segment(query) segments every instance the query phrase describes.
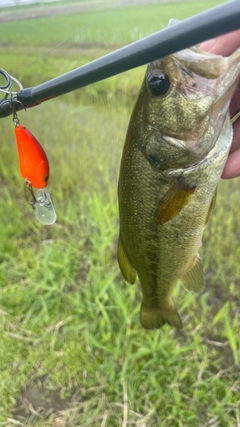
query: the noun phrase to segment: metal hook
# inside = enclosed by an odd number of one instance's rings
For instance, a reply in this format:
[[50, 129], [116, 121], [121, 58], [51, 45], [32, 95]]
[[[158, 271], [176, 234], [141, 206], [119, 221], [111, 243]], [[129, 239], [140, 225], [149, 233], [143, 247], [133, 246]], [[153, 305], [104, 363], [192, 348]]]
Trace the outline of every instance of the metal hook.
[[30, 200], [27, 198], [27, 194], [26, 197], [28, 202], [31, 206], [33, 209], [34, 210], [36, 209], [36, 205], [38, 202], [35, 196], [32, 186], [31, 182], [30, 182], [26, 180], [25, 183], [26, 181], [26, 186], [30, 193], [32, 198], [32, 200]]

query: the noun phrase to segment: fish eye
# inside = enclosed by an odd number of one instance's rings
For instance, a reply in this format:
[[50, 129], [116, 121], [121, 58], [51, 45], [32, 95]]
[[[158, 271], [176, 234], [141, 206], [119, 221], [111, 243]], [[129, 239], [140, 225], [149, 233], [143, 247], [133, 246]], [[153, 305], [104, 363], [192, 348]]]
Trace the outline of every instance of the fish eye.
[[160, 96], [166, 94], [170, 86], [170, 81], [167, 75], [161, 72], [157, 72], [159, 73], [155, 73], [148, 77], [148, 81], [150, 89], [153, 95], [158, 96]]

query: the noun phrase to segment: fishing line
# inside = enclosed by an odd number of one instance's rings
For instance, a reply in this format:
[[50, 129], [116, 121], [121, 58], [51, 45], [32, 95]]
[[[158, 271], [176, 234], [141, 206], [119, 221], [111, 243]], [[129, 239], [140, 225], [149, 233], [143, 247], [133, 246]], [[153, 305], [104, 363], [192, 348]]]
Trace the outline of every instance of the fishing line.
[[107, 16], [112, 13], [121, 8], [121, 6], [117, 6], [119, 7], [113, 8], [99, 17], [89, 23], [73, 34], [67, 38], [63, 41], [51, 48], [41, 55], [34, 60], [23, 67], [16, 70], [13, 74], [13, 75], [18, 72], [23, 70], [29, 67], [47, 55], [54, 50], [58, 48], [78, 34], [82, 32], [94, 24]]

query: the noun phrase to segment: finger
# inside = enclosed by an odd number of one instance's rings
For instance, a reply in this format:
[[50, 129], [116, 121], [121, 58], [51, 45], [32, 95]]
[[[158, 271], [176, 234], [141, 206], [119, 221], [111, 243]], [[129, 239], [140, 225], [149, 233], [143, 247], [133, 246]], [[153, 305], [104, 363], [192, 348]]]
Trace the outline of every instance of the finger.
[[208, 51], [208, 52], [224, 56], [228, 56], [232, 54], [236, 49], [240, 47], [240, 30], [235, 31], [208, 41], [203, 43], [200, 45], [201, 49]]
[[233, 125], [233, 140], [232, 145], [230, 151], [231, 154], [239, 149], [240, 149], [240, 116], [235, 123]]
[[234, 94], [231, 101], [230, 108], [230, 113], [232, 119], [240, 110], [240, 88], [238, 88]]
[[234, 123], [233, 128], [234, 134], [233, 141], [230, 152], [229, 156], [226, 162], [222, 176], [223, 179], [229, 179], [234, 178], [238, 176], [240, 176], [240, 118]]
[[234, 178], [240, 176], [240, 149], [238, 149], [238, 150], [231, 154], [229, 156], [225, 165], [225, 167], [222, 176], [223, 179], [229, 179]]

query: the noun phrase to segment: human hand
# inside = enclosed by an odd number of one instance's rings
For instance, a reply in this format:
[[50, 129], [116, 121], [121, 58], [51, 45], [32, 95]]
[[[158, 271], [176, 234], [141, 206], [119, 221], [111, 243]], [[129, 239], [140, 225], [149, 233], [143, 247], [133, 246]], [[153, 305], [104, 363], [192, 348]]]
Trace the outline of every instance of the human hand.
[[[240, 48], [240, 30], [236, 31], [205, 42], [200, 45], [201, 49], [208, 51], [208, 52], [224, 56], [228, 56], [232, 54], [236, 49]], [[222, 178], [228, 179], [240, 176], [240, 116], [233, 125], [233, 140], [229, 155], [227, 160], [223, 171]], [[239, 87], [235, 92], [232, 99], [230, 106], [230, 114], [232, 119], [240, 110], [240, 82]]]

